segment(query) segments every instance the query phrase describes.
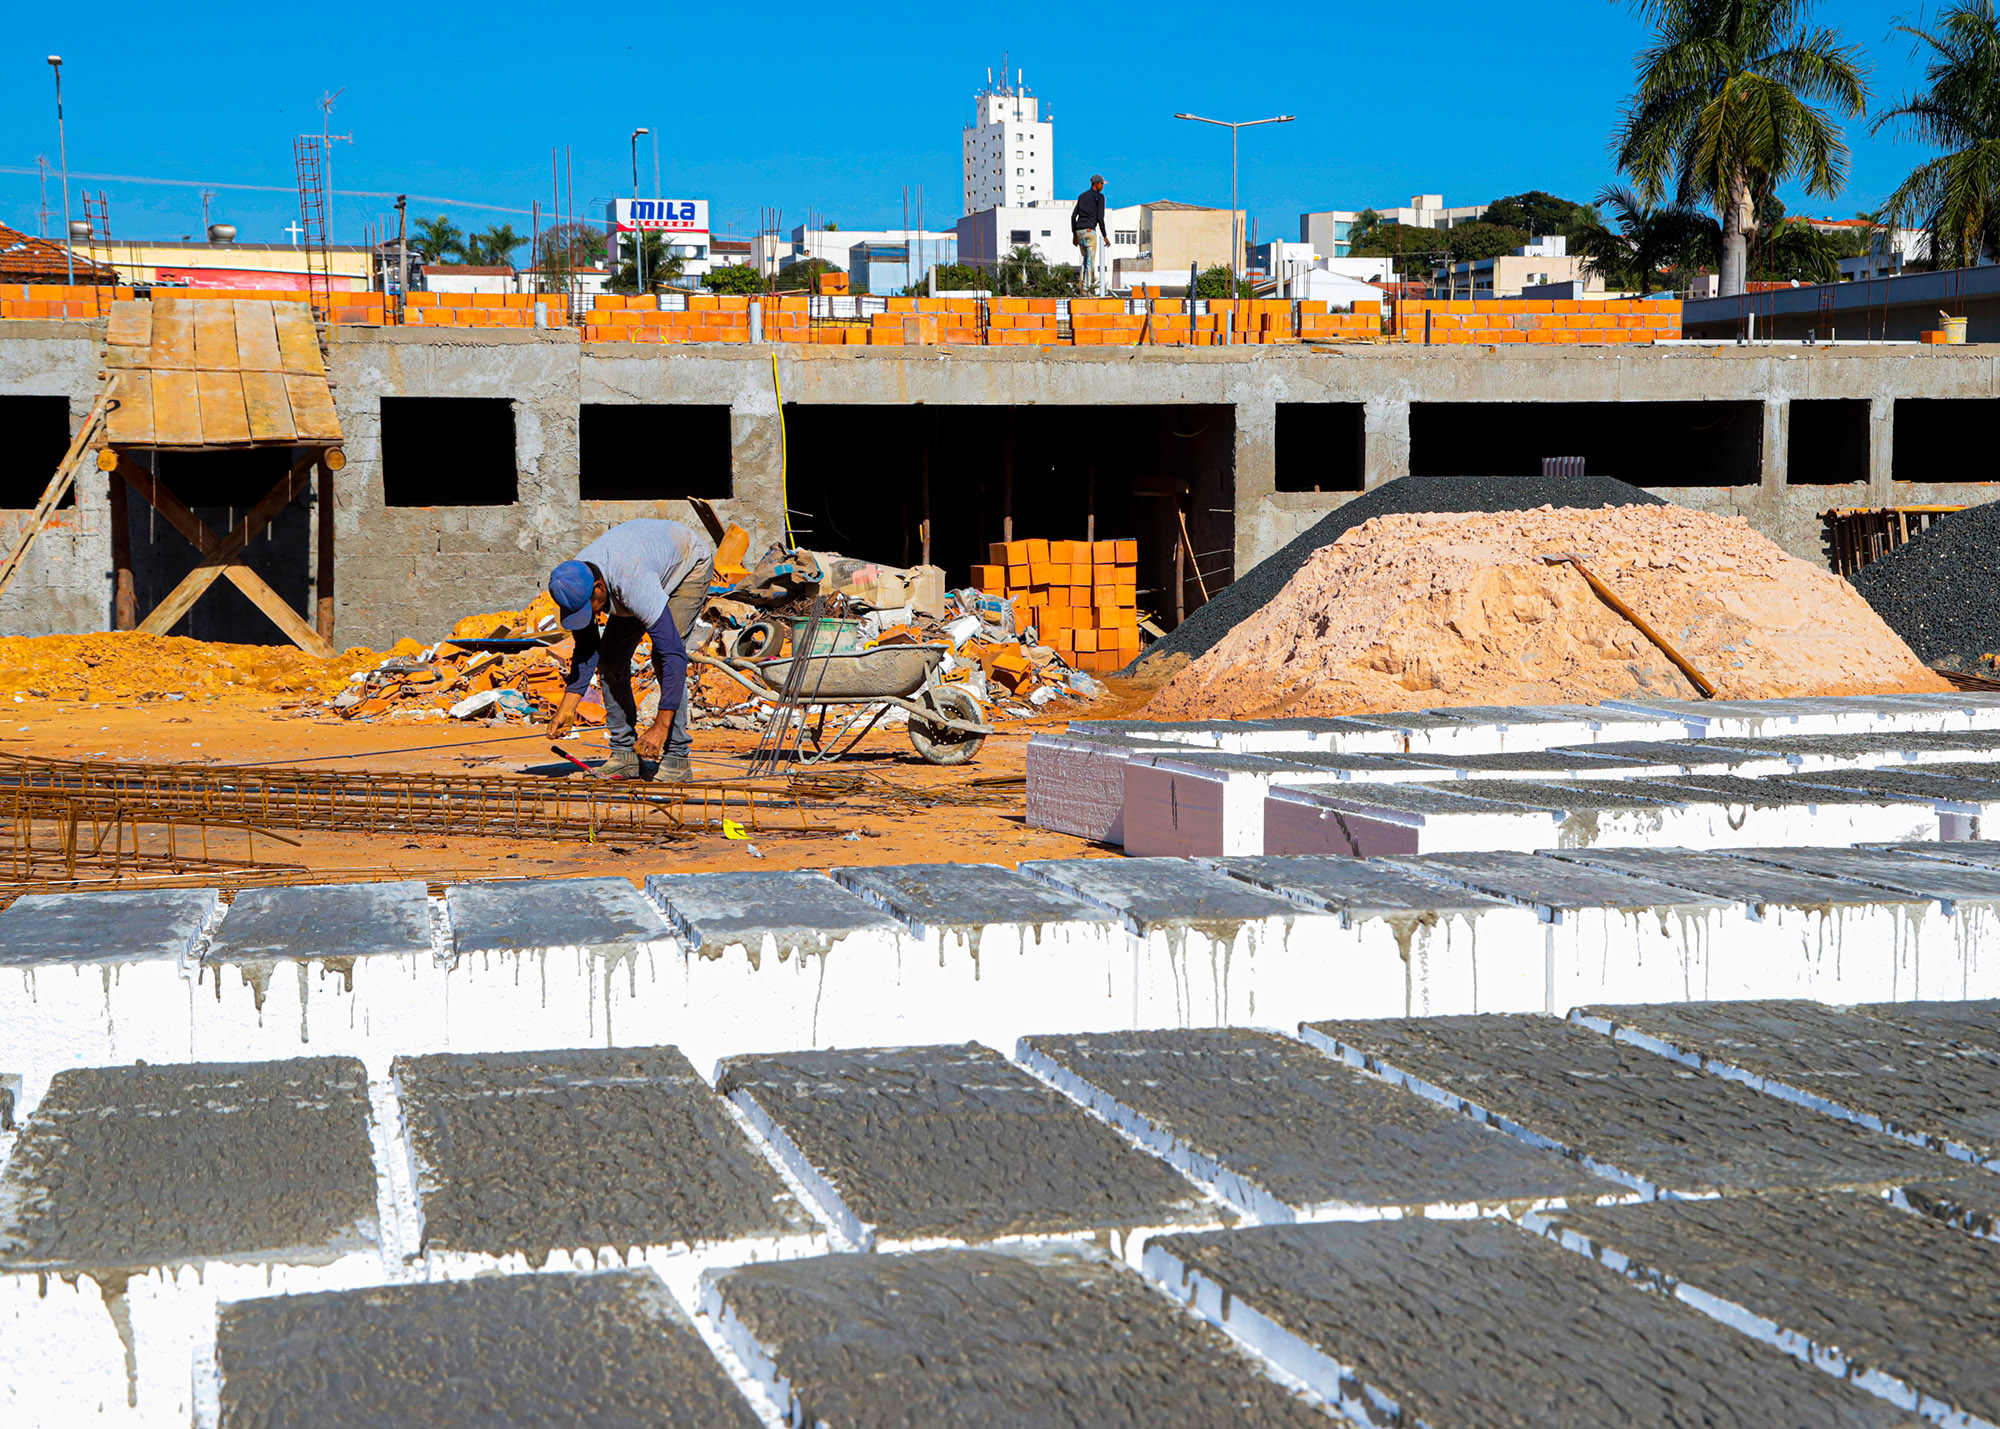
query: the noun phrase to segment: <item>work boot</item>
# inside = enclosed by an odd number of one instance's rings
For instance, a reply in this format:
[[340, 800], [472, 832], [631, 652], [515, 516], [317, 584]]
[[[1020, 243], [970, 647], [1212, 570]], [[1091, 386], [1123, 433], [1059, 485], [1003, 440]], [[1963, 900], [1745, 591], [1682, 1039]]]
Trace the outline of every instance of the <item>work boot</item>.
[[682, 783], [689, 782], [692, 778], [690, 760], [685, 756], [663, 754], [658, 762], [654, 778], [659, 781]]
[[643, 765], [633, 749], [612, 749], [608, 758], [599, 765], [596, 772], [598, 777], [609, 779], [644, 780]]

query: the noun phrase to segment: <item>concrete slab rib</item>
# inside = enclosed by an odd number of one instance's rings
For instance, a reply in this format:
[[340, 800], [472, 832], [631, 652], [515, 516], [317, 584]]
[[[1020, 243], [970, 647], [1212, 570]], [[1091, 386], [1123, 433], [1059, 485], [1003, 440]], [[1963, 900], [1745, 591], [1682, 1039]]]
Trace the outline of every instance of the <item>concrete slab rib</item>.
[[1008, 1047], [1024, 1032], [1046, 1029], [1052, 1011], [1071, 1024], [1058, 1030], [1103, 1030], [1132, 1026], [1136, 994], [1132, 943], [1116, 914], [1047, 883], [992, 864], [927, 864], [834, 869], [835, 881], [904, 924], [905, 964], [924, 968], [926, 997], [911, 999], [913, 1024], [921, 1024], [923, 1041], [962, 1037]]
[[1935, 839], [1942, 831], [1938, 813], [1933, 803], [1866, 792], [1804, 785], [1779, 777], [1748, 778], [1727, 774], [1692, 774], [1626, 782], [1619, 787], [1632, 793], [1675, 800], [1698, 812], [1701, 822], [1662, 841], [1688, 847], [1710, 848], [1813, 843], [1842, 847], [1880, 839]]
[[1787, 1344], [1799, 1356], [1908, 1405], [1927, 1419], [1980, 1424], [2000, 1423], [2000, 1359], [1989, 1351], [2000, 1339], [2000, 1246], [1893, 1208], [1876, 1197], [1834, 1194], [1731, 1198], [1704, 1202], [1582, 1209], [1549, 1213], [1551, 1232], [1642, 1281], [1695, 1303], [1758, 1339]]
[[[1891, 893], [1932, 899], [1941, 905], [1956, 941], [1956, 960], [1929, 967], [1916, 985], [1895, 995], [1958, 999], [2000, 995], [2000, 868], [1988, 868], [1943, 857], [1927, 857], [1867, 847], [1847, 849], [1778, 847], [1740, 851], [1745, 860], [1847, 881]], [[1940, 844], [1939, 849], [1967, 847], [1959, 844]]]
[[901, 1048], [730, 1059], [723, 1064], [718, 1084], [776, 1145], [802, 1183], [820, 1197], [837, 1230], [856, 1248], [1111, 1232], [1123, 1238], [1163, 1226], [1216, 1223], [1227, 1214], [1157, 1160], [1123, 1142], [1113, 1131], [992, 1050], [970, 1044], [956, 1047]]
[[1738, 955], [1710, 958], [1704, 999], [1811, 997], [1837, 1002], [1943, 994], [1963, 987], [1964, 939], [1962, 927], [1941, 913], [1935, 901], [1737, 858], [1723, 852], [1658, 848], [1557, 851], [1551, 857], [1606, 869], [1741, 903], [1753, 927], [1745, 932], [1751, 943]]
[[223, 1308], [218, 1335], [222, 1424], [343, 1429], [420, 1424], [436, 1429], [477, 1429], [502, 1423], [517, 1429], [568, 1429], [575, 1425], [754, 1429], [760, 1423], [658, 1278], [646, 1270], [585, 1275], [551, 1274], [246, 1300]]
[[1247, 1024], [1256, 1021], [1258, 1007], [1339, 1005], [1341, 970], [1351, 963], [1356, 937], [1337, 915], [1313, 912], [1199, 864], [1172, 857], [1035, 861], [1021, 864], [1020, 870], [1121, 916], [1134, 943], [1134, 1024], [1179, 1027]]
[[1353, 1064], [1417, 1089], [1449, 1105], [1489, 1118], [1533, 1143], [1565, 1150], [1594, 1170], [1653, 1194], [1708, 1195], [1779, 1189], [1879, 1187], [1951, 1173], [1954, 1162], [1599, 1035], [1571, 1022], [1536, 1015], [1307, 1024], [1304, 1039]]
[[191, 1005], [194, 1054], [197, 1058], [287, 1057], [313, 1054], [357, 1056], [379, 1075], [396, 1053], [446, 1046], [446, 971], [437, 958], [426, 886], [415, 881], [246, 889], [231, 902], [205, 954]]
[[1264, 800], [1275, 785], [1337, 785], [1347, 781], [1338, 767], [1315, 768], [1286, 756], [1189, 751], [1133, 754], [1124, 769], [1124, 847], [1129, 855], [1176, 857], [1234, 855], [1264, 852]]
[[562, 1045], [647, 1045], [679, 1035], [681, 990], [676, 942], [660, 911], [623, 878], [497, 880], [451, 887], [445, 891], [452, 949], [449, 1047], [469, 1051], [525, 1050]]
[[1335, 981], [1329, 992], [1346, 1017], [1400, 1017], [1497, 1011], [1544, 1011], [1547, 998], [1547, 934], [1536, 911], [1379, 862], [1337, 857], [1264, 856], [1210, 861], [1218, 870], [1307, 907], [1339, 913], [1356, 940], [1351, 956], [1319, 975]]
[[1398, 867], [1435, 880], [1447, 881], [1536, 910], [1544, 925], [1544, 1011], [1561, 1013], [1580, 1002], [1606, 998], [1603, 988], [1627, 989], [1616, 1000], [1640, 1002], [1683, 1000], [1706, 995], [1715, 965], [1755, 946], [1754, 927], [1733, 901], [1617, 872], [1534, 855], [1514, 853], [1462, 853], [1391, 861]]
[[1544, 810], [1478, 797], [1464, 791], [1468, 780], [1414, 784], [1374, 784], [1308, 788], [1273, 787], [1265, 798], [1263, 854], [1325, 854], [1358, 858], [1479, 848], [1529, 849], [1554, 843], [1557, 820]]
[[1581, 1172], [1563, 1159], [1350, 1069], [1293, 1039], [1249, 1029], [1203, 1029], [1025, 1038], [1020, 1053], [1024, 1064], [1262, 1222], [1410, 1215], [1462, 1215], [1622, 1196], [1626, 1189]]
[[646, 891], [674, 928], [681, 947], [676, 970], [685, 992], [674, 1037], [698, 1068], [711, 1069], [721, 1056], [745, 1052], [924, 1040], [926, 1017], [949, 1005], [948, 970], [922, 955], [901, 923], [823, 874], [811, 872], [753, 872], [647, 876]]
[[37, 1374], [0, 1376], [0, 1409], [9, 1424], [72, 1425], [87, 1412], [135, 1423], [190, 1422], [193, 1357], [212, 1343], [215, 1308], [221, 1299], [361, 1285], [383, 1278], [365, 1073], [352, 1058], [98, 1069], [62, 1072], [23, 1129], [0, 1183], [0, 1336], [12, 1364], [40, 1366]]
[[1832, 1114], [1962, 1160], [1991, 1164], [2000, 1158], [2000, 1122], [1991, 1109], [2000, 1103], [2000, 1054], [1919, 1035], [1883, 1020], [1801, 999], [1647, 1006], [1598, 1006], [1579, 1009], [1573, 1016], [1584, 1026], [1808, 1107]]
[[1060, 1429], [1064, 1426], [1141, 1429], [1163, 1424], [1211, 1429], [1244, 1425], [1325, 1425], [1323, 1412], [1262, 1375], [1221, 1333], [1176, 1310], [1137, 1274], [1103, 1257], [1068, 1248], [1040, 1247], [1005, 1251], [947, 1250], [896, 1256], [839, 1256], [717, 1273], [703, 1306], [800, 1423], [881, 1426], [885, 1429]]
[[74, 1067], [189, 1060], [193, 1054], [188, 1018], [167, 1013], [189, 1008], [192, 977], [185, 967], [219, 904], [215, 889], [189, 889], [22, 896], [0, 914], [0, 1026], [6, 1029], [0, 1072], [21, 1116], [33, 1109], [55, 1072]]
[[1146, 1267], [1166, 1288], [1366, 1424], [1421, 1424], [1441, 1429], [1510, 1424], [1590, 1429], [1614, 1423], [1640, 1429], [1767, 1429], [1773, 1425], [1912, 1426], [1919, 1422], [1864, 1392], [1795, 1362], [1669, 1298], [1638, 1291], [1612, 1272], [1503, 1222], [1407, 1220], [1389, 1223], [1278, 1226], [1215, 1234], [1166, 1236], [1149, 1247]]
[[454, 1276], [541, 1267], [559, 1250], [574, 1258], [618, 1254], [629, 1260], [735, 1242], [745, 1256], [804, 1251], [822, 1238], [771, 1167], [683, 1056], [670, 1048], [428, 1056], [397, 1060], [394, 1072], [415, 1166], [426, 1251], [443, 1272]]
[[1672, 771], [1686, 774], [1709, 773], [1731, 773], [1746, 776], [1787, 773], [1793, 766], [1782, 753], [1749, 747], [1746, 743], [1665, 738], [1606, 741], [1561, 747], [1550, 752], [1564, 754], [1596, 752], [1663, 766]]

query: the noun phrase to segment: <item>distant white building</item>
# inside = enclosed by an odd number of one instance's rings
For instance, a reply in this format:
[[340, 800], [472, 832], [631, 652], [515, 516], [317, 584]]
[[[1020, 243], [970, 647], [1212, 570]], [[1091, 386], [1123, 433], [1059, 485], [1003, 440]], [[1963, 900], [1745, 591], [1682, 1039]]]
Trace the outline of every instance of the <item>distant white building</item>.
[[[1072, 243], [1068, 218], [1076, 200], [1069, 198], [1033, 206], [992, 208], [963, 216], [957, 223], [958, 253], [960, 262], [989, 264], [1025, 245], [1048, 265], [1077, 264], [1082, 255]], [[1101, 246], [1101, 277], [1108, 278], [1119, 262], [1136, 260], [1140, 250], [1140, 205], [1106, 208], [1105, 221], [1109, 241]]]
[[708, 273], [714, 265], [711, 255], [708, 203], [707, 199], [640, 199], [616, 198], [607, 206], [607, 217], [612, 230], [612, 260], [614, 265], [628, 261], [638, 232], [658, 232], [669, 254], [682, 260], [682, 275], [695, 279]]
[[1018, 70], [1011, 85], [1004, 70], [996, 86], [989, 71], [987, 86], [975, 96], [975, 121], [963, 130], [963, 214], [970, 215], [990, 209], [1029, 207], [1054, 201], [1053, 120], [1039, 116], [1039, 101], [1024, 87]]
[[[1444, 229], [1481, 218], [1489, 205], [1484, 204], [1451, 208], [1445, 207], [1442, 194], [1412, 195], [1409, 205], [1374, 209], [1378, 221], [1420, 228]], [[1351, 232], [1363, 211], [1330, 210], [1300, 214], [1298, 236], [1322, 257], [1341, 258], [1349, 256]]]
[[938, 251], [957, 240], [954, 230], [930, 231], [915, 229], [866, 230], [839, 228], [810, 229], [800, 224], [787, 234], [767, 233], [751, 240], [753, 259], [762, 275], [771, 276], [787, 265], [816, 259], [848, 272], [851, 252], [858, 245], [916, 245], [924, 252]]

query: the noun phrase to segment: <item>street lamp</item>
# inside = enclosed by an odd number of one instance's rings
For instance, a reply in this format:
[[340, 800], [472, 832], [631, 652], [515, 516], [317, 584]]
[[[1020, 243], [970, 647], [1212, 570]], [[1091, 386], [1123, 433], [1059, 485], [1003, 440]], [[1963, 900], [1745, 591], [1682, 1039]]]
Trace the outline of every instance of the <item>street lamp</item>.
[[633, 239], [635, 250], [635, 273], [639, 290], [645, 292], [643, 233], [638, 224], [637, 204], [639, 197], [639, 182], [636, 161], [636, 138], [650, 134], [648, 127], [638, 127], [632, 133], [630, 141], [633, 203]]
[[74, 236], [70, 230], [70, 198], [66, 159], [66, 134], [64, 123], [60, 79], [61, 56], [51, 55], [46, 58], [54, 73], [59, 133], [60, 154], [63, 182], [65, 249], [69, 285], [74, 287], [74, 263], [73, 246]]
[[1237, 269], [1242, 257], [1242, 243], [1237, 197], [1238, 175], [1238, 132], [1241, 128], [1263, 124], [1293, 122], [1296, 116], [1287, 115], [1249, 121], [1224, 121], [1186, 113], [1176, 113], [1175, 119], [1206, 123], [1230, 128], [1232, 133], [1231, 228], [1232, 236], [1232, 251], [1230, 267], [1230, 296], [1234, 298], [1238, 277]]

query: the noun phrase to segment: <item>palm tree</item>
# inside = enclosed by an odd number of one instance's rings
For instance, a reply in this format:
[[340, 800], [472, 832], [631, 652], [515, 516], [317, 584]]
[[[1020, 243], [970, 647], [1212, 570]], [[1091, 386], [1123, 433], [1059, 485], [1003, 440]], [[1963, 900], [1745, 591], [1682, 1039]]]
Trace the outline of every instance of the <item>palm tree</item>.
[[462, 232], [443, 215], [417, 220], [408, 246], [427, 263], [436, 263], [448, 258], [461, 257], [464, 251], [464, 242]]
[[2000, 20], [1992, 0], [1963, 0], [1943, 13], [1932, 31], [1906, 25], [1897, 27], [1931, 50], [1926, 90], [1876, 117], [1873, 130], [1894, 123], [1902, 135], [1945, 151], [1913, 171], [1883, 205], [1882, 218], [1894, 226], [1927, 228], [1931, 234], [1928, 267], [1964, 267], [2000, 254]]
[[1608, 285], [1623, 289], [1636, 288], [1642, 297], [1650, 292], [1662, 269], [1673, 269], [1677, 287], [1682, 276], [1706, 262], [1712, 262], [1721, 237], [1715, 221], [1696, 209], [1678, 204], [1656, 206], [1625, 186], [1607, 186], [1597, 195], [1596, 204], [1609, 211], [1618, 228], [1614, 230], [1600, 221], [1570, 237], [1571, 250], [1583, 258], [1586, 270], [1603, 278]]
[[1859, 117], [1868, 92], [1858, 50], [1841, 44], [1837, 32], [1805, 24], [1811, 0], [1633, 0], [1636, 9], [1658, 26], [1657, 42], [1637, 58], [1638, 89], [1627, 103], [1614, 150], [1619, 168], [1633, 175], [1644, 198], [1657, 202], [1671, 186], [1681, 203], [1712, 205], [1721, 217], [1722, 239], [1720, 292], [1726, 297], [1743, 293], [1756, 194], [1788, 180], [1801, 180], [1809, 193], [1831, 197], [1844, 183], [1848, 155], [1834, 116]]
[[491, 226], [483, 232], [468, 236], [464, 243], [465, 262], [472, 265], [493, 266], [511, 266], [511, 252], [528, 241], [527, 236], [518, 234], [509, 223]]

